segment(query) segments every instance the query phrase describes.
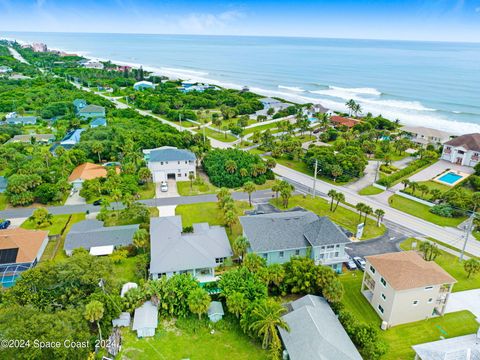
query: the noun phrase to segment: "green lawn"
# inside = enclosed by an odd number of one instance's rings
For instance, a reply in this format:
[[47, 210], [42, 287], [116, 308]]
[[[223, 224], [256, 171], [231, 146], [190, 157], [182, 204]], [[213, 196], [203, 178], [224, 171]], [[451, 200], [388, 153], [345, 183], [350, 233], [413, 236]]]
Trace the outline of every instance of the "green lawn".
[[[330, 205], [326, 200], [319, 198], [314, 199], [308, 195], [305, 199], [302, 195], [292, 196], [289, 202], [289, 207], [300, 206], [313, 212], [321, 216], [327, 216], [334, 222], [355, 234], [357, 226], [359, 222], [359, 216], [356, 212], [343, 207], [339, 206], [335, 212], [331, 212], [329, 209]], [[384, 225], [376, 226], [376, 221], [367, 218], [367, 224], [364, 230], [363, 239], [371, 239], [382, 235], [385, 233], [386, 229]], [[270, 200], [274, 205], [278, 205], [275, 200]]]
[[371, 185], [364, 188], [359, 191], [358, 192], [359, 195], [367, 196], [370, 195], [376, 195], [382, 193], [384, 190], [378, 188], [372, 185]]
[[149, 182], [145, 184], [140, 186], [138, 195], [139, 195], [141, 200], [154, 198], [155, 196], [155, 185], [153, 182]]
[[27, 219], [24, 223], [21, 224], [21, 227], [25, 229], [36, 230], [42, 230], [49, 231], [49, 235], [59, 235], [69, 219], [71, 215], [53, 215], [52, 221], [52, 225], [38, 227], [33, 221]]
[[381, 359], [390, 360], [408, 360], [413, 359], [415, 354], [411, 347], [412, 345], [441, 340], [441, 336], [448, 338], [471, 334], [475, 333], [478, 329], [478, 325], [473, 314], [468, 311], [462, 311], [447, 314], [442, 317], [438, 317], [412, 323], [396, 326], [382, 333], [383, 338], [389, 343], [389, 352]]
[[[228, 132], [225, 136], [224, 131], [220, 132], [207, 128], [205, 128], [205, 135], [214, 139], [224, 142], [232, 142], [236, 140], [237, 140], [237, 138], [229, 133]], [[198, 134], [203, 134], [203, 129], [197, 131]]]
[[394, 195], [389, 198], [389, 203], [391, 207], [433, 223], [442, 226], [446, 226], [455, 227], [467, 219], [465, 217], [457, 218], [448, 218], [433, 214], [428, 210], [431, 208], [426, 205], [421, 204], [415, 201], [402, 197], [398, 195]]
[[66, 258], [66, 254], [63, 250], [65, 239], [66, 236], [70, 230], [71, 226], [76, 223], [80, 221], [85, 220], [85, 213], [75, 213], [77, 214], [72, 214], [70, 220], [67, 225], [63, 234], [58, 240], [58, 244], [56, 243], [52, 250], [51, 257], [49, 258], [61, 259]]
[[[184, 227], [189, 226], [195, 223], [207, 222], [211, 225], [224, 225], [223, 212], [218, 207], [217, 202], [208, 202], [206, 203], [184, 204], [176, 206], [175, 214], [182, 216], [182, 223]], [[242, 229], [240, 224], [238, 221], [233, 227], [231, 233], [227, 228], [227, 234], [231, 240], [232, 240], [242, 234]], [[239, 216], [243, 215], [244, 211], [250, 208], [248, 202], [240, 201], [236, 201], [235, 204], [236, 204]]]
[[[436, 258], [435, 262], [456, 279], [457, 281], [453, 288], [453, 292], [462, 291], [480, 288], [480, 274], [473, 275], [469, 278], [467, 278], [467, 274], [463, 268], [463, 264], [459, 261], [458, 257], [446, 252], [441, 250], [441, 255]], [[403, 250], [411, 250], [411, 243], [416, 240], [413, 238], [409, 238], [400, 245]]]
[[204, 180], [203, 184], [195, 184], [195, 181], [191, 187], [190, 181], [177, 181], [177, 187], [178, 193], [182, 196], [187, 196], [204, 194], [208, 194], [215, 193], [218, 188], [208, 182], [208, 180]]
[[297, 171], [308, 175], [313, 176], [313, 171], [309, 168], [307, 164], [301, 160], [290, 160], [283, 158], [275, 158], [275, 161], [279, 164], [290, 168]]
[[154, 337], [150, 338], [138, 339], [132, 331], [126, 328], [122, 328], [122, 350], [118, 358], [125, 359], [147, 360], [152, 359], [170, 360], [189, 359], [194, 360], [198, 359], [221, 360], [227, 359], [244, 360], [265, 360], [269, 359], [267, 351], [261, 349], [260, 345], [254, 342], [242, 332], [236, 320], [227, 318], [215, 324], [209, 323], [205, 320], [200, 320], [189, 318], [169, 321], [162, 319]]
[[[384, 331], [380, 330], [380, 336], [384, 338], [389, 346], [389, 352], [381, 359], [390, 360], [409, 360], [414, 358], [414, 353], [410, 346], [417, 344], [439, 340], [441, 335], [440, 328], [447, 333], [442, 335], [449, 338], [474, 333], [478, 330], [478, 325], [473, 314], [467, 311], [446, 314], [442, 317], [433, 318], [426, 320], [396, 326]], [[366, 299], [360, 292], [363, 274], [360, 270], [353, 272], [348, 272], [340, 275], [340, 280], [344, 287], [344, 295], [342, 301], [346, 310], [353, 314], [358, 320], [380, 326], [381, 320]]]
[[359, 270], [355, 271], [349, 271], [341, 274], [339, 278], [344, 288], [344, 294], [342, 300], [346, 310], [353, 314], [360, 321], [367, 323], [371, 323], [380, 326], [381, 320], [371, 305], [360, 291], [363, 277], [363, 272]]
[[5, 194], [0, 194], [0, 210], [4, 210], [6, 208], [7, 202], [7, 198]]
[[140, 279], [138, 278], [136, 269], [137, 263], [137, 257], [129, 257], [117, 264], [114, 264], [113, 267], [114, 278], [118, 279], [119, 283], [134, 282], [138, 283]]
[[276, 128], [278, 126], [278, 122], [272, 122], [274, 123], [270, 123], [257, 126], [246, 129], [245, 128], [244, 135], [246, 135], [252, 133], [256, 131], [264, 131], [264, 130]]
[[[122, 210], [109, 210], [106, 218], [104, 221], [104, 226], [118, 226], [127, 225], [138, 224], [142, 222], [140, 218], [122, 218], [120, 215]], [[150, 217], [159, 217], [159, 211], [157, 207], [149, 207]]]
[[[440, 192], [445, 192], [451, 189], [452, 189], [452, 187], [432, 181], [423, 181], [417, 183], [421, 185], [425, 185], [429, 188], [429, 192], [430, 191], [434, 189], [442, 191]], [[411, 188], [406, 188], [405, 192], [415, 196], [423, 198], [427, 200], [431, 200], [431, 194], [426, 194], [422, 197], [421, 191], [417, 190], [416, 190], [414, 194]]]

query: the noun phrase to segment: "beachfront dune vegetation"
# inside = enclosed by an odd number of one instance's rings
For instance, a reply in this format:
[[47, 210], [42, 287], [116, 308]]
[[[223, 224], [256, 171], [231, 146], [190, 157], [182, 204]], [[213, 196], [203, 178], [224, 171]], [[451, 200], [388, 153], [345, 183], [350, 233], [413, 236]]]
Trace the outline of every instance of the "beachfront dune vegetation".
[[211, 183], [218, 187], [236, 188], [242, 186], [249, 181], [259, 185], [264, 184], [269, 179], [273, 179], [274, 176], [272, 171], [263, 160], [259, 156], [237, 149], [216, 149], [209, 152], [203, 159], [203, 167], [208, 176]]

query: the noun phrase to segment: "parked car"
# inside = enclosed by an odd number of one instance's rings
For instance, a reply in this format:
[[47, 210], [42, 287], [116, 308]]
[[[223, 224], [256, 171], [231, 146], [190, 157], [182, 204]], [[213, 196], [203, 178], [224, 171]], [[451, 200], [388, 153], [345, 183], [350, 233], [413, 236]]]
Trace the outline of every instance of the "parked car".
[[10, 220], [0, 220], [0, 229], [6, 229], [10, 226], [11, 222]]
[[161, 192], [167, 192], [168, 190], [168, 185], [166, 181], [162, 181], [160, 187]]
[[320, 132], [322, 130], [319, 128], [317, 128], [313, 130], [313, 133], [316, 134]]
[[351, 257], [349, 257], [347, 262], [346, 263], [346, 267], [350, 270], [356, 270], [357, 268], [357, 266], [355, 262]]
[[353, 259], [356, 264], [357, 264], [358, 268], [359, 268], [363, 271], [365, 270], [366, 262], [363, 258], [359, 257], [354, 257]]
[[94, 207], [95, 206], [100, 206], [102, 204], [102, 200], [100, 199], [93, 202]]

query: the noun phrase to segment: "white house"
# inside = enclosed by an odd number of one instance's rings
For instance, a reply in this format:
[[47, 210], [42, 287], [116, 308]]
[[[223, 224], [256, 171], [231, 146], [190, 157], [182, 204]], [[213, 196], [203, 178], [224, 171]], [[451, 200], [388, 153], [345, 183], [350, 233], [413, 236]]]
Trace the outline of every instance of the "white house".
[[155, 89], [155, 84], [149, 81], [138, 81], [140, 82], [136, 82], [133, 86], [134, 90], [152, 89]]
[[435, 145], [442, 144], [450, 140], [451, 134], [447, 132], [431, 128], [420, 126], [405, 126], [400, 129], [407, 133], [411, 141], [421, 146], [425, 146], [430, 144]]
[[104, 69], [104, 64], [98, 61], [92, 60], [91, 60], [84, 64], [85, 69], [86, 68], [95, 69]]
[[196, 175], [196, 157], [194, 153], [185, 149], [179, 149], [175, 147], [164, 146], [159, 148], [143, 150], [144, 156], [152, 175], [154, 183], [168, 180], [166, 179], [181, 180], [188, 180], [190, 174]]
[[459, 136], [449, 141], [444, 144], [441, 159], [448, 161], [455, 164], [472, 167], [479, 163], [480, 153], [480, 133], [472, 133]]

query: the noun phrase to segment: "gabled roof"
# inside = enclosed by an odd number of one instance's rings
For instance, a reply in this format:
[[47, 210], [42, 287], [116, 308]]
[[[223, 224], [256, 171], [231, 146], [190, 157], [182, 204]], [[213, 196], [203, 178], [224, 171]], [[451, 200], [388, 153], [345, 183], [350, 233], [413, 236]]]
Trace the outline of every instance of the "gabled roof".
[[19, 248], [16, 259], [16, 263], [31, 262], [35, 259], [44, 242], [48, 236], [48, 231], [32, 230], [28, 230], [20, 228], [0, 230], [0, 250]]
[[76, 99], [73, 101], [73, 105], [76, 107], [82, 106], [86, 106], [87, 103], [86, 100], [82, 99]]
[[233, 254], [224, 228], [219, 226], [210, 226], [206, 223], [194, 224], [194, 229], [193, 233], [182, 233], [182, 221], [180, 216], [170, 216], [166, 217], [151, 218], [150, 225], [150, 240], [151, 253], [150, 272], [155, 274], [211, 267], [217, 267], [215, 258], [229, 257]]
[[251, 250], [255, 252], [281, 251], [283, 250], [305, 248], [309, 246], [319, 246], [345, 243], [349, 243], [350, 241], [338, 226], [333, 223], [326, 217], [320, 217], [312, 212], [303, 210], [301, 211], [288, 211], [276, 213], [244, 216], [239, 217], [245, 235], [249, 241]]
[[378, 255], [367, 256], [366, 259], [387, 282], [390, 286], [396, 290], [404, 290], [437, 285], [457, 283], [454, 278], [433, 261], [425, 261], [416, 251], [405, 251], [403, 252], [397, 252]]
[[96, 118], [90, 122], [90, 126], [102, 126], [106, 125], [106, 119], [102, 117], [97, 117], [99, 118]]
[[16, 135], [7, 142], [19, 142], [30, 143], [32, 138], [33, 138], [37, 141], [49, 141], [54, 139], [56, 137], [52, 134], [19, 134], [21, 135]]
[[107, 177], [107, 169], [103, 166], [92, 163], [85, 163], [78, 166], [73, 170], [68, 179], [70, 182], [78, 180], [89, 180], [101, 177]]
[[467, 134], [459, 136], [445, 143], [445, 145], [448, 145], [456, 147], [462, 147], [466, 149], [467, 150], [480, 151], [480, 133], [474, 133], [470, 134]]
[[400, 130], [411, 133], [421, 135], [427, 137], [429, 137], [448, 138], [451, 134], [441, 130], [420, 126], [405, 126], [400, 129]]
[[80, 114], [85, 113], [103, 113], [105, 112], [105, 108], [104, 107], [92, 104], [91, 104], [82, 108], [78, 111]]
[[360, 121], [355, 119], [342, 117], [343, 116], [331, 116], [330, 121], [336, 124], [342, 125], [347, 127], [350, 128], [354, 126], [359, 123], [360, 123]]
[[81, 247], [88, 250], [92, 247], [107, 246], [107, 245], [120, 246], [125, 246], [132, 243], [134, 233], [138, 230], [139, 224], [120, 226], [103, 227], [103, 221], [93, 220], [85, 220], [74, 224], [67, 235], [65, 241], [64, 250], [69, 251]]
[[14, 117], [11, 117], [6, 119], [7, 123], [35, 123], [37, 119], [37, 117], [35, 116], [18, 116]]
[[221, 302], [217, 301], [211, 301], [208, 311], [208, 316], [215, 315], [224, 315], [224, 312], [223, 307]]
[[361, 360], [362, 358], [334, 313], [326, 301], [326, 300], [318, 296], [308, 295], [300, 299], [291, 303], [292, 311], [281, 317], [289, 324], [290, 331], [279, 328], [280, 335], [291, 360]]
[[421, 360], [480, 360], [480, 329], [477, 334], [473, 334], [451, 338], [412, 346], [412, 347]]
[[76, 129], [69, 132], [65, 135], [65, 137], [61, 140], [60, 144], [65, 145], [73, 145], [79, 142], [81, 137], [82, 132], [86, 130], [83, 128], [79, 128], [81, 129]]
[[146, 328], [157, 328], [158, 324], [158, 308], [150, 301], [146, 301], [143, 305], [135, 309], [133, 325], [131, 330], [138, 330]]
[[156, 149], [146, 150], [142, 151], [146, 154], [149, 154], [149, 162], [170, 161], [195, 161], [196, 157], [194, 153], [189, 150], [185, 149], [180, 149], [173, 147], [164, 146]]

